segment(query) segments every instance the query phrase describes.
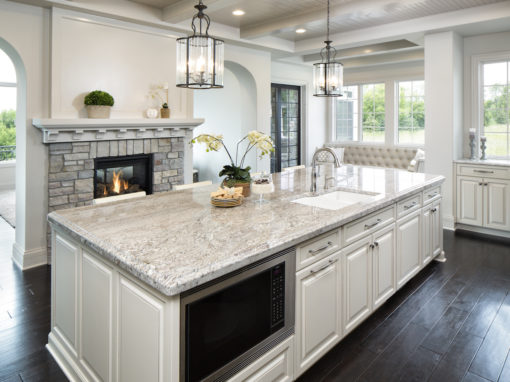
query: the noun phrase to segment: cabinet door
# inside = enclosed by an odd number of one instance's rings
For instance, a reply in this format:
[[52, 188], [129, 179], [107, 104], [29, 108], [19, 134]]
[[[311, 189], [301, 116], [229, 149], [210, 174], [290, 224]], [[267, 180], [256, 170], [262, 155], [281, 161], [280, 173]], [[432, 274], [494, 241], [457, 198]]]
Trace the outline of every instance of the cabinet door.
[[420, 223], [421, 211], [418, 211], [402, 219], [400, 219], [397, 223], [397, 288], [401, 287], [421, 269], [420, 252], [421, 241], [420, 240]]
[[510, 181], [504, 180], [495, 180], [487, 181], [486, 178], [485, 195], [486, 216], [485, 227], [503, 230], [510, 230]]
[[480, 178], [458, 176], [457, 179], [457, 222], [472, 225], [482, 226], [483, 222], [483, 192], [482, 179]]
[[442, 216], [441, 199], [432, 205], [431, 226], [431, 248], [433, 258], [439, 255], [443, 248], [443, 229]]
[[372, 243], [372, 235], [355, 243], [348, 247], [343, 251], [344, 285], [344, 333], [351, 331], [369, 315], [372, 310]]
[[295, 377], [301, 374], [330, 349], [341, 339], [341, 300], [340, 296], [341, 290], [340, 278], [341, 276], [339, 254], [336, 253], [300, 271], [296, 276], [296, 323], [295, 344], [296, 360]]
[[392, 225], [382, 230], [375, 233], [373, 242], [374, 246], [373, 251], [373, 276], [374, 309], [381, 305], [383, 303], [395, 292], [396, 286], [396, 264], [395, 259], [396, 255], [395, 240], [395, 224]]
[[432, 212], [433, 206], [429, 205], [422, 209], [422, 264], [425, 265], [431, 261], [433, 257], [433, 243], [433, 214]]

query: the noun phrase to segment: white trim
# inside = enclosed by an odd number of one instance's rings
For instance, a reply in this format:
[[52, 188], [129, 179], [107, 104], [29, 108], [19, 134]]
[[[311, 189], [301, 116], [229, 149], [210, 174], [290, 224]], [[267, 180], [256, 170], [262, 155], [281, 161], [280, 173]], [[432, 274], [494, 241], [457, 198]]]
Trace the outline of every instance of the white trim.
[[7, 82], [0, 82], [0, 87], [17, 87], [17, 83]]
[[16, 266], [23, 271], [32, 268], [48, 264], [47, 263], [47, 248], [43, 247], [30, 250], [24, 250], [16, 243], [13, 244], [12, 259]]

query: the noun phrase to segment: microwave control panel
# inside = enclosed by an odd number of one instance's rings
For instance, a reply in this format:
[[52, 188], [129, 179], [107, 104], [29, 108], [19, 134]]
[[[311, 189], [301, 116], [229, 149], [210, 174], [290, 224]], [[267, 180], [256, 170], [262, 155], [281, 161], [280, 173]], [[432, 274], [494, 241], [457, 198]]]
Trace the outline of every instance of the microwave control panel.
[[271, 322], [272, 326], [279, 324], [284, 321], [285, 314], [284, 310], [285, 282], [285, 269], [284, 262], [272, 268], [271, 276], [272, 288], [271, 294], [272, 302], [272, 318]]

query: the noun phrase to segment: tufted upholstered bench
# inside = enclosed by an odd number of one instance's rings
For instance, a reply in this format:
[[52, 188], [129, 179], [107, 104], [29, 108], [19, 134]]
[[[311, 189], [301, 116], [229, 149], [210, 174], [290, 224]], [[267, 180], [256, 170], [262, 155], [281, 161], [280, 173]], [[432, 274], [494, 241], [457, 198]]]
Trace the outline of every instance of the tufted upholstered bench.
[[423, 172], [424, 166], [424, 159], [418, 159], [413, 167], [412, 163], [419, 149], [415, 148], [392, 147], [377, 145], [352, 145], [341, 143], [328, 143], [324, 147], [340, 148], [344, 148], [343, 163], [358, 165], [382, 167], [404, 169], [416, 172]]

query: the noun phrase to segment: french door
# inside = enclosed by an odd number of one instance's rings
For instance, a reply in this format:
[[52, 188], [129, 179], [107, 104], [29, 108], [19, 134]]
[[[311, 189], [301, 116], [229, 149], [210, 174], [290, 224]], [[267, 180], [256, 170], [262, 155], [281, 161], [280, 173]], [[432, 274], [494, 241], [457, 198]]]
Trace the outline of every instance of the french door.
[[272, 111], [271, 126], [271, 135], [275, 145], [275, 151], [271, 156], [271, 173], [281, 172], [283, 168], [300, 165], [301, 161], [300, 154], [301, 150], [300, 139], [301, 114], [300, 105], [300, 87], [296, 86], [277, 84], [271, 84]]

